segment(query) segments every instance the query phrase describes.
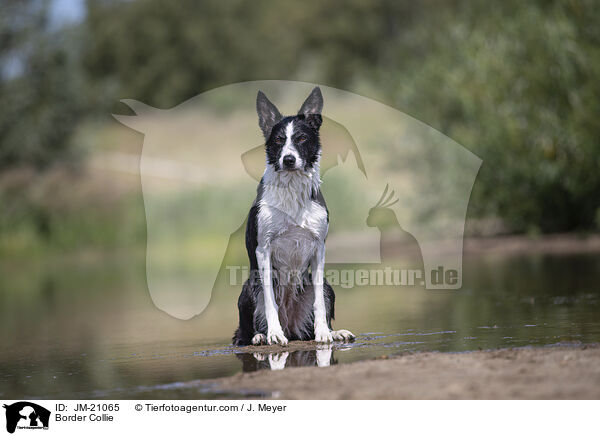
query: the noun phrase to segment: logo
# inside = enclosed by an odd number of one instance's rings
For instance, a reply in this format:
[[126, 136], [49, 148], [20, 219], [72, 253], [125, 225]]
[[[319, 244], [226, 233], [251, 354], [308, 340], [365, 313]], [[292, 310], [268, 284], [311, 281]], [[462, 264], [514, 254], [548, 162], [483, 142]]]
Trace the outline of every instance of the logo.
[[[332, 220], [327, 239], [326, 269], [336, 270], [340, 282], [349, 286], [413, 283], [426, 289], [460, 289], [462, 285], [463, 240], [467, 209], [474, 182], [482, 162], [479, 157], [433, 128], [391, 107], [353, 93], [321, 85], [324, 102], [321, 127], [322, 153], [320, 161], [321, 188]], [[156, 109], [134, 100], [121, 100], [133, 111], [134, 115], [114, 115], [118, 121], [144, 135], [141, 156], [107, 154], [105, 162], [106, 168], [140, 175], [147, 228], [146, 249], [146, 279], [152, 301], [158, 308], [179, 319], [189, 319], [203, 312], [215, 290], [240, 285], [228, 279], [234, 268], [246, 265], [245, 232], [249, 206], [256, 197], [257, 184], [265, 170], [265, 142], [258, 121], [255, 105], [258, 89], [272, 96], [284, 113], [295, 113], [315, 84], [276, 80], [231, 84], [202, 93], [171, 109]]]
[[43, 407], [31, 402], [22, 401], [14, 403], [11, 405], [2, 405], [6, 410], [6, 428], [9, 433], [14, 433], [16, 429], [48, 429], [50, 416], [51, 412]]

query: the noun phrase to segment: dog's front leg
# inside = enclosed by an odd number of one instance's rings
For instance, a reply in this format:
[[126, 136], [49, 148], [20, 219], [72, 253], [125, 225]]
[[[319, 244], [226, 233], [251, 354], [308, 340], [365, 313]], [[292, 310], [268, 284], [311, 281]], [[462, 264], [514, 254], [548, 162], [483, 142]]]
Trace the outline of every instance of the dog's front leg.
[[311, 266], [315, 299], [313, 307], [314, 311], [314, 326], [315, 340], [318, 342], [333, 342], [332, 334], [327, 324], [326, 315], [326, 311], [324, 295], [324, 274], [325, 252], [324, 243], [317, 248], [317, 249], [315, 254], [311, 260]]
[[271, 252], [269, 248], [260, 246], [256, 248], [256, 255], [259, 268], [260, 276], [263, 288], [264, 304], [264, 311], [267, 323], [267, 343], [270, 344], [278, 343], [282, 345], [287, 345], [288, 341], [284, 334], [279, 320], [278, 311], [278, 307], [275, 301], [272, 280]]

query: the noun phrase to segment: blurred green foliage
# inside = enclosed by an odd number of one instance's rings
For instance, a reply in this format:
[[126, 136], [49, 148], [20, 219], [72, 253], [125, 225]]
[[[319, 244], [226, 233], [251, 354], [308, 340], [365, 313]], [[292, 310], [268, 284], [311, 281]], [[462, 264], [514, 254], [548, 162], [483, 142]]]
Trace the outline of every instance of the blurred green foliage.
[[[117, 100], [130, 97], [158, 107], [171, 107], [203, 91], [229, 83], [249, 80], [280, 79], [311, 81], [363, 93], [406, 112], [437, 129], [479, 155], [484, 161], [471, 199], [471, 216], [500, 217], [511, 232], [549, 232], [594, 229], [600, 220], [600, 47], [600, 10], [594, 0], [534, 1], [395, 1], [265, 2], [220, 1], [88, 0], [83, 22], [54, 29], [47, 21], [48, 2], [6, 0], [0, 18], [1, 75], [0, 88], [0, 170], [23, 165], [47, 166], [78, 151], [71, 138], [85, 120], [117, 110]], [[18, 65], [16, 73], [10, 71], [9, 65]]]
[[[556, 2], [467, 2], [442, 12], [436, 30], [419, 26], [413, 39], [398, 39], [397, 47], [391, 46], [386, 58], [396, 59], [396, 64], [378, 70], [379, 83], [391, 83], [396, 105], [436, 128], [482, 157], [484, 162], [474, 189], [471, 205], [477, 215], [502, 216], [512, 230], [553, 232], [593, 227], [600, 200], [600, 126], [598, 115], [600, 106], [600, 82], [596, 79], [600, 72], [600, 12], [592, 0]], [[393, 71], [406, 73], [400, 80]], [[425, 56], [406, 56], [411, 51]]]
[[85, 78], [80, 67], [79, 45], [77, 39], [82, 29], [64, 29], [60, 33], [47, 30], [47, 2], [8, 0], [2, 7], [0, 18], [0, 74], [0, 106], [2, 110], [0, 116], [0, 169], [26, 163], [42, 167], [74, 151], [69, 143], [69, 138], [81, 120], [86, 103]]

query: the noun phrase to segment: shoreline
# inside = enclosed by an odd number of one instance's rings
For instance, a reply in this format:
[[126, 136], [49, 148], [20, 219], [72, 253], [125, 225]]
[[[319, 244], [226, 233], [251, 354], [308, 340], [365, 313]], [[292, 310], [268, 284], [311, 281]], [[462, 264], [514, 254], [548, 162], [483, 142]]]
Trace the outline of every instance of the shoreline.
[[[558, 233], [556, 234], [544, 234], [537, 236], [530, 236], [523, 234], [495, 236], [465, 236], [463, 240], [463, 256], [496, 255], [558, 254], [556, 255], [587, 254], [600, 253], [600, 233]], [[108, 257], [123, 259], [132, 257], [130, 251], [122, 248], [94, 249], [81, 250], [77, 249], [63, 251], [59, 260], [54, 259], [56, 254], [52, 249], [37, 253], [19, 253], [14, 259], [6, 253], [5, 259], [0, 262], [0, 266], [11, 266], [18, 265], [26, 256], [29, 263], [42, 264], [50, 263], [61, 265], [68, 265], [81, 262], [91, 264], [95, 262], [103, 261]], [[131, 247], [134, 253], [141, 258], [145, 258], [145, 245]], [[440, 242], [440, 251], [445, 251], [445, 244]], [[400, 244], [398, 248], [406, 248]]]
[[[600, 399], [600, 344], [576, 345], [559, 344], [551, 346], [532, 348], [515, 348], [457, 353], [424, 352], [335, 365], [323, 368], [311, 367], [298, 367], [242, 373], [230, 377], [210, 380], [217, 388], [227, 391], [249, 391], [270, 393], [270, 399]], [[270, 352], [282, 353], [281, 347], [273, 347]]]
[[547, 234], [534, 237], [525, 235], [515, 235], [480, 237], [466, 236], [463, 242], [464, 246], [463, 251], [465, 255], [474, 255], [498, 253], [503, 254], [567, 254], [600, 253], [600, 235], [596, 233], [581, 234], [577, 233], [561, 233], [559, 234]]

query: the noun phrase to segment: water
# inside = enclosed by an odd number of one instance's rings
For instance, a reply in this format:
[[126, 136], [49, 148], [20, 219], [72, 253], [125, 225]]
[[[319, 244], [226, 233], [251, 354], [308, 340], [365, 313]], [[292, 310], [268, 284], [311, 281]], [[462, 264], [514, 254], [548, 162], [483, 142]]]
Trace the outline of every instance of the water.
[[14, 265], [2, 265], [0, 287], [0, 397], [5, 399], [40, 398], [211, 398], [261, 396], [262, 392], [222, 391], [210, 380], [244, 371], [252, 371], [282, 366], [346, 363], [386, 355], [423, 351], [458, 352], [506, 347], [539, 346], [561, 343], [600, 343], [600, 254], [562, 255], [530, 255], [489, 255], [466, 258], [462, 291], [444, 291], [385, 287], [337, 288], [336, 326], [357, 332], [357, 340], [351, 344], [300, 350], [293, 348], [287, 353], [243, 352], [228, 345], [237, 318], [235, 289], [216, 293], [208, 309], [200, 316], [188, 321], [177, 320], [154, 308], [146, 289], [143, 258], [124, 258], [101, 259], [92, 257], [41, 263], [21, 269]]

